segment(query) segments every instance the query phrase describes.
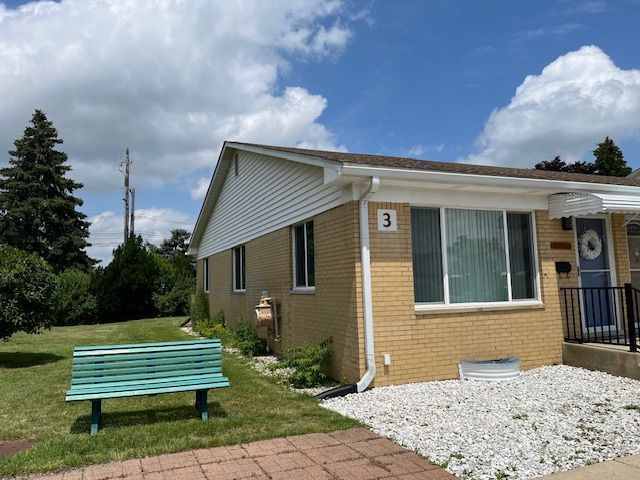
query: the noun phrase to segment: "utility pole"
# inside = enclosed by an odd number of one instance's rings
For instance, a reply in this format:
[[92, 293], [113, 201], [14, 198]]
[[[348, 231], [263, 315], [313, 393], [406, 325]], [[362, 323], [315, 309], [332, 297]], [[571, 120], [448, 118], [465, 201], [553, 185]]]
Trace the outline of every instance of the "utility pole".
[[129, 237], [129, 196], [130, 192], [129, 183], [130, 161], [129, 152], [129, 148], [127, 147], [125, 152], [124, 179], [124, 233], [124, 242], [126, 242]]
[[131, 236], [135, 236], [135, 229], [134, 225], [135, 219], [135, 188], [130, 189], [131, 197], [131, 203], [130, 224], [130, 234]]

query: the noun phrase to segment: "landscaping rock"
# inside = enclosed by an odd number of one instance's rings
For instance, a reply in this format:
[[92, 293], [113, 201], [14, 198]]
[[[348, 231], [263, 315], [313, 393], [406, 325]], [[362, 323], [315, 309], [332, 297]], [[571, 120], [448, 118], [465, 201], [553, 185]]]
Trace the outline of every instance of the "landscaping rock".
[[322, 402], [324, 407], [361, 421], [377, 432], [427, 457], [463, 479], [528, 479], [601, 461], [640, 452], [640, 382], [603, 373], [565, 366], [549, 366], [525, 372], [517, 379], [509, 382], [493, 383], [454, 380], [429, 382], [376, 388], [364, 393], [329, 399]]

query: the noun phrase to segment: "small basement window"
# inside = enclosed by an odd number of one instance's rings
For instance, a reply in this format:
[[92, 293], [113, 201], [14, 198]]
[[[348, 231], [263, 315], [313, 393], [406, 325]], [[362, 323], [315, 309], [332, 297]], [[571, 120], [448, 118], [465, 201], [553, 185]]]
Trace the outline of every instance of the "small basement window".
[[314, 222], [311, 220], [293, 227], [293, 267], [294, 289], [306, 289], [311, 290], [315, 288], [315, 266], [314, 243]]
[[244, 292], [246, 287], [245, 282], [245, 246], [243, 245], [233, 249], [233, 290], [237, 292]]

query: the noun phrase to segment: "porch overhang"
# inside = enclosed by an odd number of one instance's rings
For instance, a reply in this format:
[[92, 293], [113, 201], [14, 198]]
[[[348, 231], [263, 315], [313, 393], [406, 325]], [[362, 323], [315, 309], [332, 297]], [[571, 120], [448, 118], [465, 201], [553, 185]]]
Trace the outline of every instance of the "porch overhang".
[[609, 213], [640, 214], [640, 195], [628, 195], [597, 193], [580, 193], [562, 193], [549, 195], [548, 199], [550, 219], [575, 216], [576, 217], [596, 214]]

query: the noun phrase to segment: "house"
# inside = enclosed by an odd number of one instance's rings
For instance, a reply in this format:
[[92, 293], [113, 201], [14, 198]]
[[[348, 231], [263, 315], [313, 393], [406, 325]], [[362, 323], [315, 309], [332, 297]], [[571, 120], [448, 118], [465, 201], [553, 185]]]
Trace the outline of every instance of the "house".
[[640, 179], [437, 162], [402, 158], [225, 142], [192, 236], [191, 251], [197, 257], [197, 287], [208, 294], [211, 315], [222, 311], [231, 326], [242, 320], [254, 322], [256, 306], [264, 292], [278, 305], [274, 327], [258, 329], [275, 351], [332, 338], [332, 377], [358, 384], [358, 388], [457, 377], [459, 361], [464, 358], [485, 359], [518, 356], [524, 369], [565, 361], [607, 362], [592, 352], [571, 352], [572, 348], [614, 343], [624, 355], [635, 340], [636, 319], [628, 320], [637, 308], [630, 296], [636, 291], [623, 285], [632, 281], [640, 289], [640, 224], [633, 223], [640, 210]]

